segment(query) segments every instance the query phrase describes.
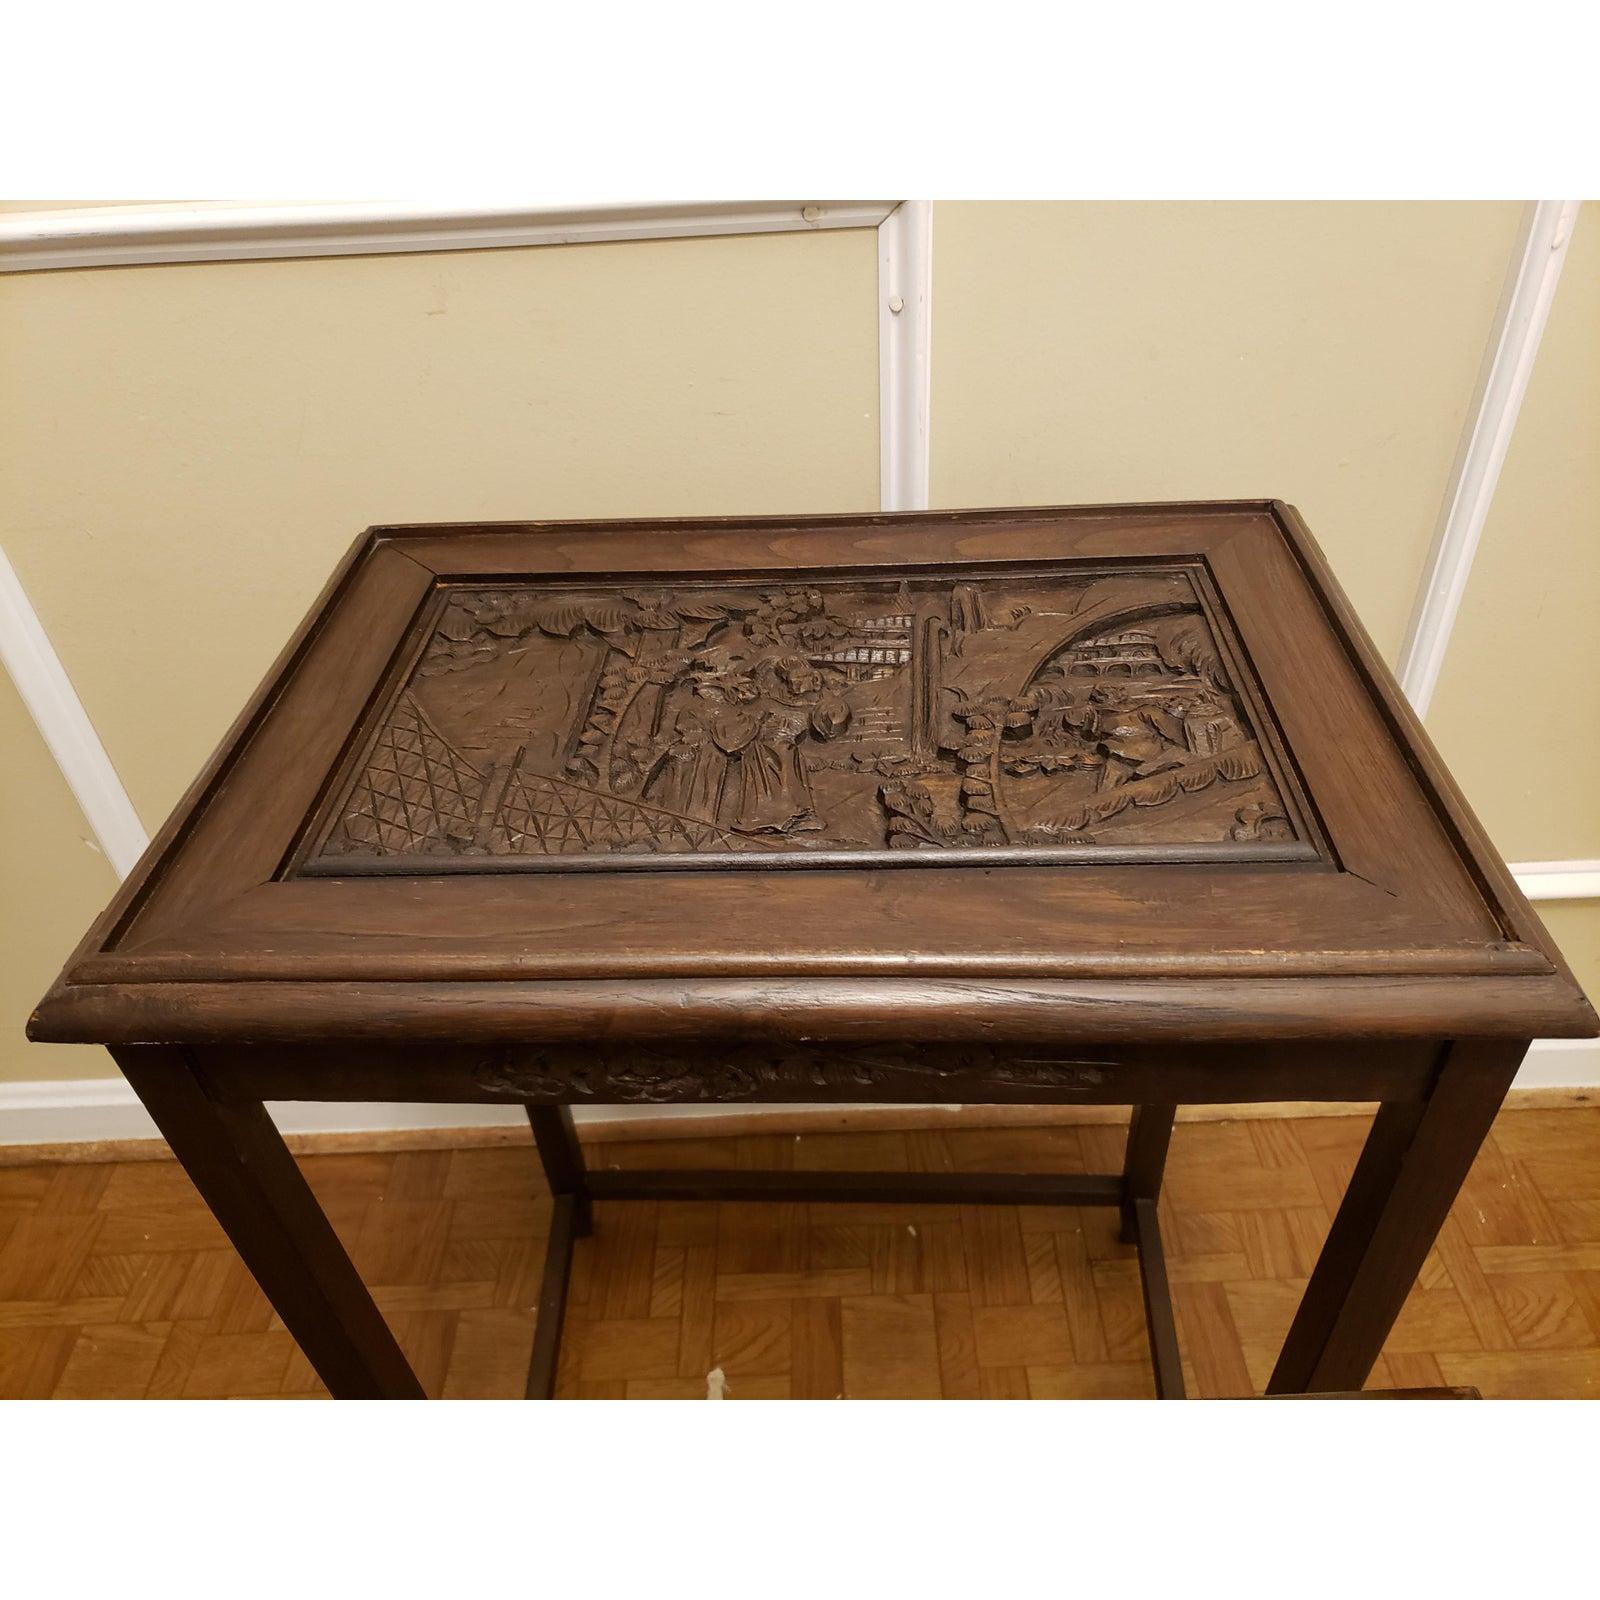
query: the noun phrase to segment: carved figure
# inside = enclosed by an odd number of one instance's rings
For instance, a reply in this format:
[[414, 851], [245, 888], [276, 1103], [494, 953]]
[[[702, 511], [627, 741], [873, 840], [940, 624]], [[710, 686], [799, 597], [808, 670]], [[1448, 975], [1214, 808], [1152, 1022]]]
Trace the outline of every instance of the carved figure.
[[1301, 837], [1221, 654], [1201, 595], [1183, 567], [1085, 570], [1066, 567], [971, 579], [820, 577], [803, 586], [729, 582], [650, 591], [532, 579], [443, 592], [417, 667], [378, 717], [343, 785], [315, 851], [352, 867], [377, 856], [520, 856], [766, 854], [776, 849], [856, 852], [1177, 843], [1256, 847]]

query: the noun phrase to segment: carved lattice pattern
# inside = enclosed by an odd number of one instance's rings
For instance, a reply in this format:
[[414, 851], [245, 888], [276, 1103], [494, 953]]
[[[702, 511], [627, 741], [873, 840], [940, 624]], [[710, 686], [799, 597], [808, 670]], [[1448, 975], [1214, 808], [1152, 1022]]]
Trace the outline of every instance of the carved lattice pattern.
[[532, 854], [576, 854], [632, 848], [655, 851], [706, 851], [739, 849], [749, 844], [706, 822], [656, 807], [610, 796], [555, 778], [519, 771], [511, 780], [496, 814], [490, 847], [495, 853]]
[[380, 854], [421, 852], [458, 847], [470, 841], [483, 803], [485, 776], [438, 734], [412, 698], [406, 695], [384, 725], [370, 759], [358, 778], [341, 828], [347, 846]]

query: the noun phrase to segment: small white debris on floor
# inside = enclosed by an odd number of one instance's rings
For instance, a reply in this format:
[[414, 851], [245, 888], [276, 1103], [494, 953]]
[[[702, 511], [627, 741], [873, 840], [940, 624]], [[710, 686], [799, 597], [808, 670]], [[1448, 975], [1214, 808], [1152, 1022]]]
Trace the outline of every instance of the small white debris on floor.
[[908, 1233], [914, 1238], [918, 1237], [916, 1226], [908, 1224], [907, 1229]]
[[722, 1368], [719, 1366], [712, 1369], [707, 1376], [707, 1392], [706, 1399], [711, 1400], [725, 1400], [728, 1396], [728, 1387], [726, 1378]]

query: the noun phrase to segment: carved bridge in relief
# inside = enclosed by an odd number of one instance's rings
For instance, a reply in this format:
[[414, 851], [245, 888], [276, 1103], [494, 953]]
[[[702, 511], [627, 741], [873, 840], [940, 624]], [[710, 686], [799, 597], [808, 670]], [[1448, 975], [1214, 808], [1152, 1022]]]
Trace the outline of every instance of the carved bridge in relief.
[[441, 586], [426, 613], [405, 668], [356, 741], [303, 853], [300, 874], [542, 868], [865, 864], [869, 856], [946, 863], [1009, 859], [1300, 859], [1316, 854], [1259, 705], [1195, 569], [1183, 565], [1098, 568], [1066, 563], [1023, 572], [682, 582], [669, 588], [538, 579]]

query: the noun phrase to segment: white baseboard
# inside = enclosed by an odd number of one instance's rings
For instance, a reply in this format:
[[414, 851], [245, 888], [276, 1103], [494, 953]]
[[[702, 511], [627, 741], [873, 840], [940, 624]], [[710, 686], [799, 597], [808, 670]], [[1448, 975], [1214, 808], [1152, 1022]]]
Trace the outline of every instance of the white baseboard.
[[1513, 1086], [1518, 1089], [1569, 1088], [1600, 1088], [1600, 1040], [1592, 1039], [1535, 1040], [1524, 1061]]
[[[127, 1083], [119, 1078], [58, 1081], [0, 1082], [0, 1146], [154, 1139], [158, 1132]], [[521, 1124], [524, 1114], [519, 1106], [472, 1104], [278, 1102], [267, 1107], [283, 1133], [383, 1132], [426, 1128], [463, 1128]], [[1600, 1040], [1547, 1040], [1534, 1042], [1515, 1083], [1516, 1088], [1600, 1088]], [[754, 1120], [787, 1107], [684, 1106], [575, 1107], [578, 1122], [673, 1117], [687, 1120], [745, 1114]]]
[[[126, 1081], [119, 1077], [87, 1080], [0, 1082], [0, 1146], [150, 1139], [159, 1137], [156, 1127]], [[283, 1134], [381, 1132], [410, 1129], [512, 1126], [524, 1124], [524, 1111], [517, 1105], [473, 1103], [456, 1104], [309, 1102], [268, 1102], [268, 1109]], [[575, 1108], [575, 1120], [623, 1121], [639, 1118], [726, 1116], [730, 1110], [745, 1109], [759, 1115], [759, 1109], [709, 1105]]]

